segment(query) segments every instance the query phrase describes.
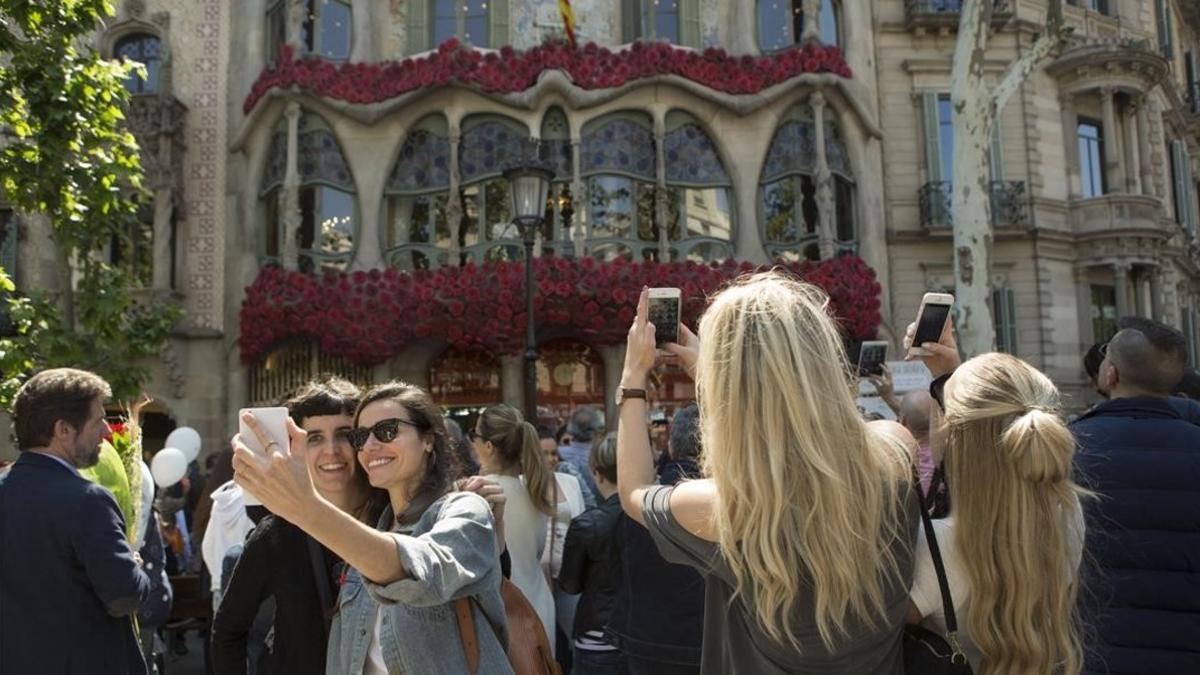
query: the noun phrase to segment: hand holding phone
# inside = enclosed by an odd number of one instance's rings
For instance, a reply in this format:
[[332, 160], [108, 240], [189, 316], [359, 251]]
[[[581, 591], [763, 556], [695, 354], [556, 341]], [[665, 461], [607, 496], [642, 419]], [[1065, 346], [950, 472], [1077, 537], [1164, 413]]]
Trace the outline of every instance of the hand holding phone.
[[883, 371], [883, 366], [886, 361], [889, 345], [887, 341], [864, 341], [860, 348], [858, 364], [858, 373], [860, 377], [865, 377], [881, 375]]
[[[266, 407], [264, 408], [247, 408], [239, 411], [239, 435], [243, 443], [261, 459], [269, 458], [271, 452], [276, 450], [287, 452], [289, 440], [287, 427], [288, 409], [284, 407]], [[243, 490], [245, 505], [250, 506], [261, 505], [262, 501], [248, 491]], [[247, 412], [252, 414], [264, 439], [250, 427], [243, 418]]]
[[661, 347], [665, 343], [678, 343], [681, 299], [681, 291], [677, 288], [650, 288], [649, 293], [649, 322], [655, 326], [655, 337], [656, 345]]
[[950, 313], [954, 300], [953, 295], [938, 293], [926, 293], [923, 297], [916, 321], [916, 329], [908, 345], [909, 355], [930, 356], [930, 352], [922, 347], [926, 343], [936, 343], [940, 341], [950, 318]]

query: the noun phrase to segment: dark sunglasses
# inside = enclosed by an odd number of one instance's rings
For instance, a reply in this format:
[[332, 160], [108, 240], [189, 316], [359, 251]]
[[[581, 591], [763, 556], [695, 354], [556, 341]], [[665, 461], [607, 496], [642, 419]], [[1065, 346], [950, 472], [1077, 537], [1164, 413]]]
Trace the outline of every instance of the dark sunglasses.
[[1106, 357], [1109, 344], [1110, 343], [1106, 342], [1101, 344], [1098, 350], [1098, 352], [1102, 358]]
[[389, 418], [378, 422], [370, 427], [357, 427], [349, 432], [349, 439], [352, 447], [357, 451], [361, 451], [372, 434], [380, 443], [389, 443], [395, 439], [402, 424], [419, 430], [421, 426], [412, 421], [400, 418]]

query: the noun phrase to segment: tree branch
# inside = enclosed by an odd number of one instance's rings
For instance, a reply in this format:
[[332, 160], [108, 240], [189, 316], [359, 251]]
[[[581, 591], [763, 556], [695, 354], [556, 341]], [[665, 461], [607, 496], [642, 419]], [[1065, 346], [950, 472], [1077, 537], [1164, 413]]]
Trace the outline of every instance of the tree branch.
[[1065, 25], [1063, 15], [1062, 0], [1051, 0], [1047, 13], [1046, 27], [1029, 51], [1011, 65], [1000, 82], [993, 91], [992, 102], [996, 116], [1002, 111], [1010, 98], [1028, 78], [1039, 64], [1072, 33], [1073, 29]]

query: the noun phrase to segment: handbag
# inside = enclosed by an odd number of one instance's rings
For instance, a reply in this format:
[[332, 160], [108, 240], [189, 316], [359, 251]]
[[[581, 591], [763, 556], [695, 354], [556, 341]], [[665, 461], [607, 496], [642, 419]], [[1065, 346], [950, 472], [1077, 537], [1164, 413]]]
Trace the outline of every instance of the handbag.
[[547, 553], [546, 560], [542, 564], [543, 573], [552, 592], [555, 590], [555, 582], [553, 574], [554, 548], [557, 519], [558, 499], [559, 495], [557, 478], [552, 472], [553, 494], [553, 499], [552, 503], [554, 511], [549, 518], [545, 547]]
[[[545, 629], [536, 611], [517, 587], [507, 579], [501, 579], [501, 597], [504, 605], [510, 641], [505, 652], [515, 675], [561, 675], [560, 667], [554, 659]], [[469, 673], [475, 675], [478, 671], [480, 655], [477, 635], [471, 607], [472, 597], [455, 600], [455, 612]]]
[[919, 487], [920, 483], [914, 474], [913, 489], [917, 495], [921, 517], [929, 549], [938, 581], [947, 631], [946, 637], [919, 625], [907, 624], [903, 633], [903, 650], [904, 672], [911, 675], [972, 675], [973, 671], [962, 649], [957, 637], [957, 623], [952, 597], [932, 522], [927, 507], [926, 500]]

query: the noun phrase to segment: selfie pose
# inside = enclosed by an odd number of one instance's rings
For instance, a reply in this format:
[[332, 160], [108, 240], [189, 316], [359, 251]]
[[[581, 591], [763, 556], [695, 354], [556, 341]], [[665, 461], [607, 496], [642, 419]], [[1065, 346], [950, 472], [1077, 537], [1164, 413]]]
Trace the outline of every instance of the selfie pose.
[[[351, 443], [372, 487], [386, 490], [390, 500], [375, 530], [334, 505], [315, 489], [304, 458], [305, 432], [289, 420], [290, 448], [282, 447], [250, 417], [249, 425], [267, 452], [258, 454], [239, 437], [234, 440], [237, 481], [277, 515], [295, 524], [352, 566], [342, 585], [330, 633], [326, 672], [377, 675], [388, 673], [469, 672], [468, 660], [477, 660], [475, 673], [512, 673], [506, 654], [508, 630], [500, 589], [501, 579], [495, 525], [489, 502], [477, 494], [451, 491], [455, 472], [442, 414], [427, 392], [413, 385], [395, 382], [371, 388], [357, 409]], [[465, 606], [476, 640], [469, 653], [464, 646], [456, 616], [456, 599], [469, 599]]]
[[856, 409], [847, 360], [837, 326], [826, 310], [828, 298], [820, 289], [776, 272], [744, 277], [715, 296], [700, 322], [698, 337], [679, 325], [680, 343], [665, 345], [694, 374], [704, 443], [703, 479], [671, 486], [656, 485], [646, 421], [646, 376], [656, 361], [656, 327], [648, 322], [648, 289], [643, 291], [629, 336], [620, 393], [618, 473], [621, 504], [626, 513], [649, 530], [666, 560], [694, 566], [707, 580], [702, 673], [756, 673], [813, 672], [896, 673], [901, 663], [901, 633], [912, 575], [911, 553], [916, 535], [917, 501], [910, 487], [912, 436], [892, 422], [864, 423]]

